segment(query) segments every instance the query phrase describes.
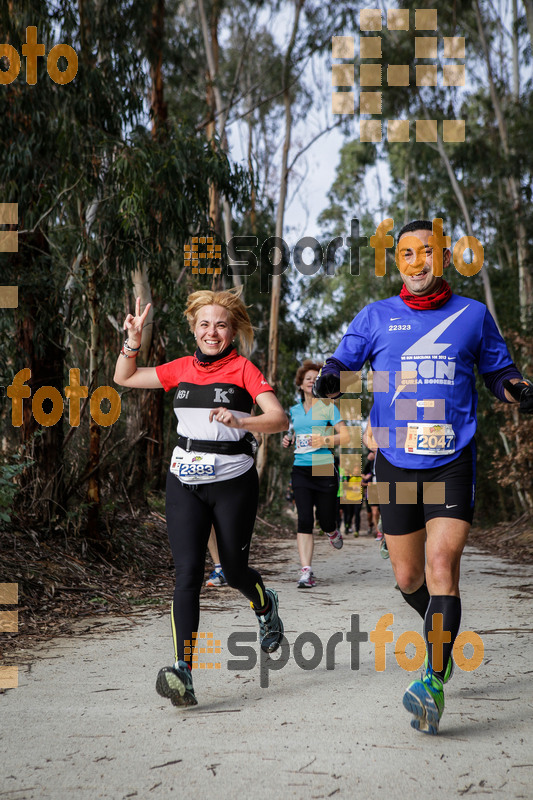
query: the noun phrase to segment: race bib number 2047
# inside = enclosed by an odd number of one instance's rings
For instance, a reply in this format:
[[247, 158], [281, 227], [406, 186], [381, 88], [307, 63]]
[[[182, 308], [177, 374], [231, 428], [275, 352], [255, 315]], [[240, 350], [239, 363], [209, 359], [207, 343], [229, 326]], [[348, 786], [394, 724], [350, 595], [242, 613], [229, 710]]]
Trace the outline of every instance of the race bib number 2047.
[[432, 456], [441, 455], [449, 455], [455, 453], [455, 436], [452, 425], [448, 424], [429, 424], [409, 423], [405, 445], [405, 452], [420, 455], [428, 455]]

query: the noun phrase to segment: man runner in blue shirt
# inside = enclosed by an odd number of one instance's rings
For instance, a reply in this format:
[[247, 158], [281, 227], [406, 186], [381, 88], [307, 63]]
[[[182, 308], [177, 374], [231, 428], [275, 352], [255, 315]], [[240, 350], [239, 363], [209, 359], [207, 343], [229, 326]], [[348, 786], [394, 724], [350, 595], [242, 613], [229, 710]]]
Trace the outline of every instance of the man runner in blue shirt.
[[[314, 392], [319, 397], [339, 397], [341, 371], [359, 371], [368, 359], [374, 374], [374, 403], [370, 417], [371, 428], [379, 447], [376, 459], [377, 483], [389, 485], [389, 503], [380, 501], [384, 532], [395, 576], [404, 599], [423, 617], [427, 651], [422, 679], [411, 683], [405, 693], [402, 704], [413, 714], [412, 728], [435, 735], [444, 709], [443, 685], [450, 678], [453, 667], [452, 649], [459, 630], [461, 614], [459, 584], [460, 560], [473, 518], [475, 487], [475, 441], [477, 397], [474, 372], [475, 364], [489, 389], [502, 401], [519, 402], [522, 413], [533, 413], [533, 384], [524, 379], [515, 366], [488, 308], [480, 302], [453, 294], [440, 269], [432, 269], [441, 263], [444, 268], [450, 264], [451, 250], [434, 251], [433, 223], [420, 219], [403, 226], [398, 237], [397, 259], [404, 283], [400, 295], [369, 304], [354, 318], [332, 358], [327, 360], [315, 383]], [[443, 631], [441, 641], [451, 636], [433, 651], [431, 641], [433, 628]]]

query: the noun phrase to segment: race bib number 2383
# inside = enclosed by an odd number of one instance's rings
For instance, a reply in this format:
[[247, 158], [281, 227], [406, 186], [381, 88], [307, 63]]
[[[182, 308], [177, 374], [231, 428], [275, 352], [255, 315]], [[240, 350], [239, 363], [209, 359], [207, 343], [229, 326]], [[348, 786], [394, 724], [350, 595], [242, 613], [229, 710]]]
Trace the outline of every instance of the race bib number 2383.
[[170, 471], [179, 478], [183, 478], [190, 479], [185, 482], [195, 482], [214, 478], [216, 474], [215, 465], [215, 454], [198, 453], [193, 451], [189, 452], [184, 451], [180, 448], [176, 447], [173, 453], [171, 461]]

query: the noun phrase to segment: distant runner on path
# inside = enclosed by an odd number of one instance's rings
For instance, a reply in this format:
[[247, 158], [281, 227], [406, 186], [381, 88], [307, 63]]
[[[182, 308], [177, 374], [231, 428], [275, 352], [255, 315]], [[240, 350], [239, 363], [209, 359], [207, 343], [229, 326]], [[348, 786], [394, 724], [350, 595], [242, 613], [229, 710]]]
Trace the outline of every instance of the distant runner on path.
[[[261, 647], [265, 652], [273, 652], [279, 647], [284, 629], [278, 614], [278, 597], [274, 590], [265, 588], [260, 574], [248, 565], [249, 549], [258, 504], [258, 478], [253, 459], [255, 438], [251, 432], [272, 433], [287, 430], [287, 418], [273, 391], [259, 370], [246, 358], [238, 354], [232, 342], [237, 335], [242, 347], [249, 353], [253, 342], [253, 329], [238, 290], [216, 292], [205, 290], [190, 294], [185, 314], [198, 345], [194, 356], [186, 356], [156, 367], [137, 368], [135, 358], [140, 350], [142, 329], [150, 304], [141, 315], [140, 301], [137, 297], [135, 315], [127, 314], [124, 326], [128, 335], [117, 362], [114, 379], [117, 384], [137, 388], [163, 388], [167, 391], [175, 388], [174, 409], [178, 419], [177, 444], [173, 452], [166, 487], [166, 514], [168, 533], [176, 571], [176, 582], [171, 616], [175, 655], [175, 665], [161, 669], [156, 680], [156, 691], [177, 706], [196, 705], [190, 666], [194, 649], [194, 637], [199, 630], [199, 598], [203, 580], [206, 550], [211, 527], [215, 529], [222, 567], [228, 584], [240, 590], [251, 602], [259, 623]], [[264, 412], [257, 416], [250, 416], [254, 402]]]
[[[379, 447], [376, 459], [377, 482], [389, 485], [389, 503], [379, 501], [386, 540], [396, 578], [404, 599], [423, 617], [427, 656], [421, 679], [410, 683], [402, 702], [412, 715], [412, 728], [436, 735], [444, 708], [443, 684], [450, 679], [453, 667], [452, 649], [459, 630], [461, 614], [459, 586], [460, 560], [473, 517], [475, 488], [475, 441], [477, 397], [474, 370], [475, 364], [489, 390], [502, 401], [520, 403], [520, 411], [533, 414], [533, 384], [521, 377], [485, 304], [453, 294], [448, 282], [432, 272], [435, 265], [450, 265], [451, 251], [442, 247], [445, 235], [432, 235], [433, 223], [427, 220], [414, 220], [401, 229], [398, 240], [397, 256], [404, 284], [399, 296], [369, 304], [354, 318], [332, 358], [328, 358], [313, 388], [317, 397], [339, 397], [341, 371], [359, 371], [367, 359], [381, 379], [381, 391], [376, 391], [370, 417], [372, 429]], [[439, 622], [451, 640], [433, 649], [430, 640]]]
[[325, 403], [313, 397], [312, 387], [322, 365], [306, 359], [297, 371], [295, 381], [301, 397], [300, 401], [290, 409], [292, 433], [283, 437], [282, 443], [285, 448], [294, 445], [294, 463], [291, 480], [298, 515], [297, 530], [297, 544], [301, 567], [297, 588], [311, 588], [317, 584], [312, 569], [314, 545], [313, 530], [315, 509], [322, 529], [335, 549], [343, 548], [343, 537], [336, 527], [338, 480], [338, 474], [334, 467], [333, 447], [341, 442], [342, 429], [346, 427], [336, 406], [329, 401]]

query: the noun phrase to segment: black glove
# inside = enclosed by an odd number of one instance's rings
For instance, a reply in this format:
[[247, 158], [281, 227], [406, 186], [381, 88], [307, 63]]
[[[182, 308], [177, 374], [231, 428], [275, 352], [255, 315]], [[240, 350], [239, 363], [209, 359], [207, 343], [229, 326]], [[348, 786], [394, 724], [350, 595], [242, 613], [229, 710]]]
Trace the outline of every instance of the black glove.
[[504, 380], [503, 385], [505, 389], [509, 392], [516, 401], [520, 403], [520, 412], [522, 413], [533, 414], [533, 384], [528, 379], [524, 379], [513, 384], [508, 380]]
[[324, 366], [320, 371], [312, 388], [312, 393], [315, 398], [326, 398], [330, 395], [336, 395], [340, 394], [340, 376], [337, 374], [329, 373], [323, 374]]

